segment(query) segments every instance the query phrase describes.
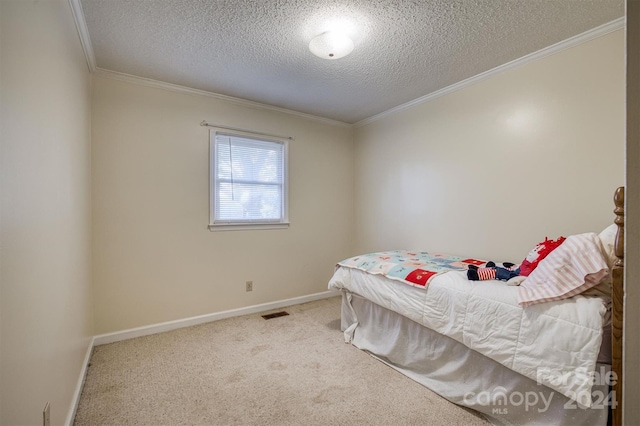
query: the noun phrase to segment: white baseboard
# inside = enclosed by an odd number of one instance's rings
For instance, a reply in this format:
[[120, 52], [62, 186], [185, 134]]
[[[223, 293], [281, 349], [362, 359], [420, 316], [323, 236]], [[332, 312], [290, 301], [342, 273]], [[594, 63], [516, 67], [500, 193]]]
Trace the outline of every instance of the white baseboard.
[[93, 345], [97, 346], [124, 340], [163, 332], [191, 326], [239, 316], [252, 314], [288, 306], [300, 304], [331, 297], [339, 295], [339, 292], [333, 291], [326, 291], [324, 292], [283, 300], [230, 310], [167, 322], [141, 327], [110, 333], [95, 336]]
[[92, 337], [89, 344], [77, 384], [65, 423], [66, 426], [72, 426], [74, 421], [78, 406], [92, 352], [94, 347], [105, 344], [182, 328], [228, 318], [252, 314], [327, 298], [337, 296], [341, 293], [334, 291], [326, 291], [319, 293], [256, 305], [183, 319], [146, 326], [117, 332], [99, 335]]
[[79, 402], [82, 390], [86, 376], [88, 366], [95, 343], [95, 337], [92, 337], [90, 340], [83, 363], [82, 367], [75, 391], [74, 392], [71, 405], [69, 409], [65, 424], [67, 426], [71, 426], [73, 425]]

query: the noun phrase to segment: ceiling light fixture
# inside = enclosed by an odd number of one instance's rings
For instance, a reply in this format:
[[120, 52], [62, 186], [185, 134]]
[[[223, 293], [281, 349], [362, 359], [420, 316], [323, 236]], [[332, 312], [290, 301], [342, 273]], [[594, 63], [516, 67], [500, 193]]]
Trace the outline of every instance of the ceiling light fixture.
[[309, 45], [309, 48], [312, 53], [320, 58], [332, 60], [342, 58], [352, 52], [354, 48], [354, 43], [349, 37], [341, 33], [334, 31], [328, 31], [319, 35], [312, 39]]

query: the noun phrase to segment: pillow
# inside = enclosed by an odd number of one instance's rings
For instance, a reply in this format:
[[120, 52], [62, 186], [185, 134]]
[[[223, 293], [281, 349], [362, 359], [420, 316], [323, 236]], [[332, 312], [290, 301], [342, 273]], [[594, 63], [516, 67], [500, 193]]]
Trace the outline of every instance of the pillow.
[[618, 227], [616, 224], [612, 224], [599, 233], [598, 236], [602, 243], [602, 247], [605, 258], [610, 269], [612, 269], [616, 260], [615, 249], [615, 240], [617, 233]]
[[600, 240], [597, 234], [592, 233], [569, 236], [562, 244], [539, 263], [537, 267], [518, 288], [518, 301], [521, 306], [526, 306], [549, 301], [560, 300], [574, 296], [594, 287], [607, 279], [609, 275], [609, 269], [605, 258], [602, 252]]
[[583, 296], [588, 297], [599, 297], [606, 300], [610, 301], [611, 293], [611, 288], [612, 284], [610, 275], [602, 281], [602, 282], [593, 287], [588, 289], [580, 294]]

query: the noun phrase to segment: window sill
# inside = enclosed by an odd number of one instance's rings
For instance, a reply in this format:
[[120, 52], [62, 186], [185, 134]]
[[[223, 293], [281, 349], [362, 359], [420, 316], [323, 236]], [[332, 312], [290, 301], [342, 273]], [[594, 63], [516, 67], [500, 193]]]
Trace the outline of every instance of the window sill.
[[285, 229], [289, 228], [290, 222], [283, 222], [281, 223], [270, 223], [260, 224], [256, 223], [246, 224], [209, 224], [208, 229], [213, 232], [216, 231], [228, 231], [251, 230], [257, 230], [280, 229]]

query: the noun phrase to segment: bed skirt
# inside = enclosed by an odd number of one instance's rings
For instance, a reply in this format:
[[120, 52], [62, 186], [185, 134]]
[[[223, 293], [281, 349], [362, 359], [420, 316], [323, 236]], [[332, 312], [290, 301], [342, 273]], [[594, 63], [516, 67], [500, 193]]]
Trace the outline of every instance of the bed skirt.
[[343, 290], [341, 324], [346, 341], [367, 352], [386, 364], [456, 404], [471, 408], [481, 413], [491, 422], [498, 425], [606, 425], [608, 414], [607, 398], [610, 388], [600, 380], [610, 369], [610, 365], [598, 364], [592, 393], [594, 404], [591, 409], [582, 408], [565, 396], [513, 371], [454, 340], [431, 330], [407, 318], [356, 295]]

